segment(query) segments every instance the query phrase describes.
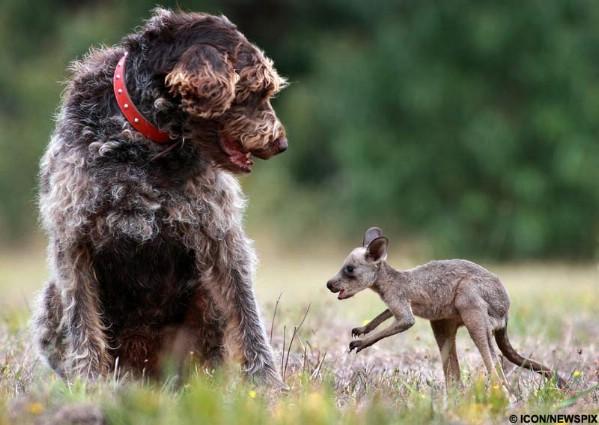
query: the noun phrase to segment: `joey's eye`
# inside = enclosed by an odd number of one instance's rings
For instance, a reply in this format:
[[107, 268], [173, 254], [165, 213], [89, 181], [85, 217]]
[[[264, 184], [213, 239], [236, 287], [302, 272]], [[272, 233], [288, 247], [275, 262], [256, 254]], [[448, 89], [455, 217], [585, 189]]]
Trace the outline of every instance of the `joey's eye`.
[[351, 275], [354, 271], [354, 266], [350, 265], [348, 265], [344, 267], [344, 273]]

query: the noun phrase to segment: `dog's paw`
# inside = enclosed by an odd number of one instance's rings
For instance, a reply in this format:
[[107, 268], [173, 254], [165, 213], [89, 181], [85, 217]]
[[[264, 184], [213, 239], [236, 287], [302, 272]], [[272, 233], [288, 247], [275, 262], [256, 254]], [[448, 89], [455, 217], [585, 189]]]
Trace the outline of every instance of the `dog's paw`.
[[352, 329], [351, 334], [354, 338], [367, 333], [366, 327], [364, 326], [360, 327], [357, 327]]
[[102, 425], [107, 423], [103, 413], [102, 412], [99, 407], [92, 404], [80, 403], [82, 404], [68, 404], [59, 408], [56, 413], [43, 422], [49, 425], [75, 425], [79, 424], [94, 425]]
[[90, 343], [88, 348], [72, 352], [70, 360], [66, 366], [66, 375], [71, 378], [76, 377], [81, 377], [89, 381], [94, 381], [110, 375], [113, 361], [101, 344], [94, 344]]
[[261, 387], [264, 387], [276, 392], [285, 392], [289, 391], [289, 387], [285, 384], [281, 378], [280, 374], [273, 368], [265, 367], [251, 374], [251, 379], [253, 383]]
[[361, 340], [357, 339], [359, 340], [354, 340], [350, 342], [349, 346], [349, 350], [350, 354], [355, 348], [357, 354], [358, 353], [362, 350], [368, 346], [365, 342], [364, 340]]

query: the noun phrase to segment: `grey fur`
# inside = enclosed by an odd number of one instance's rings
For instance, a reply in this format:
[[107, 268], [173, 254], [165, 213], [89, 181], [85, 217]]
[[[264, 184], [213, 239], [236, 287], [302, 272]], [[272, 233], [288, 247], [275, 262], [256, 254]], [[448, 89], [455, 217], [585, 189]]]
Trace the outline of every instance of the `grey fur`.
[[[504, 355], [515, 364], [538, 372], [548, 377], [555, 376], [559, 385], [563, 387], [565, 383], [560, 377], [548, 368], [532, 360], [523, 358], [511, 347], [506, 333], [510, 301], [506, 290], [498, 277], [481, 266], [472, 262], [460, 259], [433, 261], [409, 270], [395, 270], [386, 261], [388, 241], [378, 228], [370, 228], [365, 233], [364, 246], [354, 249], [345, 260], [342, 268], [327, 284], [328, 289], [339, 294], [338, 299], [348, 299], [363, 289], [370, 288], [380, 296], [388, 308], [366, 325], [352, 329], [352, 336], [371, 335], [351, 342], [349, 348], [358, 352], [389, 336], [405, 331], [415, 324], [414, 315], [429, 320], [439, 347], [447, 386], [461, 381], [455, 341], [458, 327], [465, 326], [481, 354], [488, 373], [505, 381], [501, 366], [497, 359], [491, 339], [494, 334], [498, 345]], [[395, 318], [393, 323], [383, 330], [373, 334], [374, 329], [391, 317]]]

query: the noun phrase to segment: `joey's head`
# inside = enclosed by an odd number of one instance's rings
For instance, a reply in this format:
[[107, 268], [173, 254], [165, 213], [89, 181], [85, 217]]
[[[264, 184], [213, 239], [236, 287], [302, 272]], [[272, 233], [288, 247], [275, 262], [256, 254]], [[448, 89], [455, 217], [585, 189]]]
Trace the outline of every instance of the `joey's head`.
[[346, 299], [367, 288], [371, 287], [378, 281], [381, 263], [386, 259], [387, 253], [388, 239], [384, 237], [381, 229], [377, 227], [372, 227], [367, 230], [364, 236], [363, 245], [352, 250], [345, 260], [341, 269], [336, 275], [327, 282], [327, 288], [334, 293], [338, 293], [338, 299]]

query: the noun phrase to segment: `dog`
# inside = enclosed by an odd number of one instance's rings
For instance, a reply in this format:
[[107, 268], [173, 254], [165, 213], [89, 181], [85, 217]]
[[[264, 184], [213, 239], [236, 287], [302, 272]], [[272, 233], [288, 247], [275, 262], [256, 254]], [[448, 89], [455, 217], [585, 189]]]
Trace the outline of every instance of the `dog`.
[[555, 377], [557, 385], [561, 388], [567, 387], [565, 381], [549, 368], [537, 362], [523, 357], [512, 346], [507, 335], [507, 325], [510, 302], [507, 292], [499, 278], [478, 264], [461, 259], [433, 261], [412, 269], [397, 271], [386, 262], [388, 241], [379, 227], [372, 227], [365, 232], [362, 247], [355, 248], [345, 260], [341, 269], [326, 285], [331, 292], [338, 293], [338, 300], [346, 299], [369, 287], [380, 296], [388, 308], [364, 326], [351, 329], [353, 338], [368, 334], [393, 316], [394, 322], [384, 330], [364, 338], [351, 341], [349, 349], [359, 352], [382, 339], [403, 332], [415, 324], [415, 315], [429, 320], [440, 352], [447, 387], [461, 383], [459, 363], [456, 351], [456, 333], [459, 327], [465, 326], [479, 351], [489, 375], [500, 379], [507, 388], [507, 383], [500, 364], [497, 360], [492, 343], [493, 336], [500, 350], [507, 359], [518, 366], [535, 371], [548, 378]]
[[254, 248], [243, 230], [244, 196], [234, 175], [251, 173], [255, 158], [267, 159], [288, 149], [285, 131], [269, 101], [287, 84], [264, 53], [254, 45], [224, 16], [179, 12], [158, 8], [142, 27], [113, 47], [92, 50], [84, 59], [73, 63], [53, 135], [41, 161], [39, 204], [42, 224], [48, 236], [51, 276], [45, 286], [33, 322], [37, 345], [43, 358], [62, 376], [102, 377], [118, 369], [136, 376], [162, 374], [164, 364], [174, 359], [179, 364], [190, 359], [212, 368], [230, 357], [237, 358], [253, 381], [282, 386], [252, 287], [255, 262]]

